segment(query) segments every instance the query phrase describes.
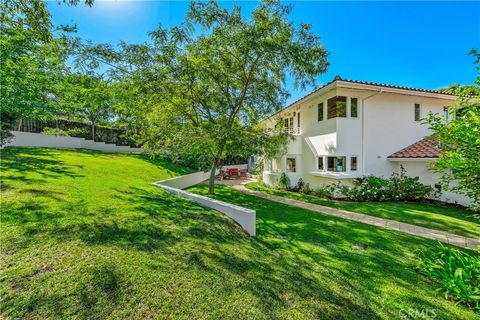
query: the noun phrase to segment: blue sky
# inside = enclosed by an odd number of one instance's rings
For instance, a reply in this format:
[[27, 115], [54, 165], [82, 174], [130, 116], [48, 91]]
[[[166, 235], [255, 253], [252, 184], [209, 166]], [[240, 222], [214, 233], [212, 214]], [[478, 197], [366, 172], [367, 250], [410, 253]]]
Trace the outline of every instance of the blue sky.
[[[329, 82], [336, 74], [349, 79], [370, 81], [430, 89], [434, 89], [454, 83], [469, 84], [473, 82], [476, 76], [472, 57], [467, 55], [470, 50], [475, 47], [480, 49], [480, 2], [340, 2], [303, 1], [305, 2], [292, 2], [294, 6], [290, 18], [297, 23], [311, 23], [315, 34], [321, 36], [322, 42], [329, 53], [330, 68], [328, 72], [318, 77], [318, 85]], [[115, 44], [122, 40], [128, 43], [141, 43], [149, 40], [147, 32], [154, 30], [161, 24], [165, 27], [176, 25], [183, 20], [188, 8], [188, 2], [178, 1], [97, 1], [92, 8], [82, 5], [72, 7], [52, 1], [48, 3], [54, 24], [78, 24], [78, 36], [98, 43], [103, 42]], [[312, 89], [298, 90], [290, 86], [291, 97], [289, 101], [295, 100]], [[244, 8], [247, 15], [257, 3], [253, 1], [237, 2]], [[233, 2], [221, 2], [222, 6], [230, 8]]]

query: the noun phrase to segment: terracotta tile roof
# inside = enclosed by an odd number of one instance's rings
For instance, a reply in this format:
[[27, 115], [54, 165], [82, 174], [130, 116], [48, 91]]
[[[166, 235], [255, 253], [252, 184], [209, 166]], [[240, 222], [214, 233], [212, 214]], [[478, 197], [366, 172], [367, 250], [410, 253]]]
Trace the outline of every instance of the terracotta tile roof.
[[388, 84], [384, 84], [373, 82], [354, 80], [348, 79], [344, 79], [337, 75], [333, 80], [329, 82], [324, 85], [317, 88], [311, 92], [291, 103], [282, 109], [271, 115], [270, 117], [281, 112], [282, 111], [288, 108], [302, 100], [314, 94], [320, 90], [337, 81], [349, 82], [350, 83], [369, 85], [374, 86], [388, 88], [400, 89], [413, 91], [430, 93], [439, 94], [450, 95], [454, 96], [454, 94], [445, 92], [438, 90], [433, 90], [414, 88], [403, 86], [392, 85]]
[[439, 154], [439, 150], [436, 146], [436, 142], [430, 138], [425, 138], [415, 143], [392, 154], [387, 158], [437, 158]]

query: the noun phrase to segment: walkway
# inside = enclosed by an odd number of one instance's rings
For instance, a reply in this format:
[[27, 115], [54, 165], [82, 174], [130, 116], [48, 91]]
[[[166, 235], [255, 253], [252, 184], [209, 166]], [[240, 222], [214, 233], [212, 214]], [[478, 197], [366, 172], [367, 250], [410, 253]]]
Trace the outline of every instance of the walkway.
[[258, 191], [247, 189], [244, 185], [249, 182], [248, 180], [242, 181], [237, 180], [237, 184], [229, 183], [233, 188], [242, 192], [273, 201], [309, 210], [323, 213], [329, 215], [359, 222], [384, 228], [402, 232], [425, 238], [436, 240], [459, 247], [474, 249], [480, 248], [480, 240], [452, 234], [442, 231], [422, 227], [414, 225], [367, 215], [352, 212], [300, 201], [286, 198], [279, 196], [268, 194]]

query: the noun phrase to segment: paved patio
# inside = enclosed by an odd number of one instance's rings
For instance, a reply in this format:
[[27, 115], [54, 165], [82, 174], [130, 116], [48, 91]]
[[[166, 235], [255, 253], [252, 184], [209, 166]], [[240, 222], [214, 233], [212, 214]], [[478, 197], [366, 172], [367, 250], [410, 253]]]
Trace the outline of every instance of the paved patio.
[[221, 181], [217, 182], [221, 184], [227, 184], [235, 189], [245, 193], [284, 204], [294, 206], [329, 215], [363, 223], [410, 234], [417, 236], [440, 241], [452, 245], [465, 248], [476, 249], [480, 249], [480, 240], [452, 234], [442, 231], [422, 227], [414, 225], [367, 215], [352, 212], [300, 201], [286, 198], [257, 191], [248, 189], [244, 185], [253, 180], [228, 180], [228, 184]]

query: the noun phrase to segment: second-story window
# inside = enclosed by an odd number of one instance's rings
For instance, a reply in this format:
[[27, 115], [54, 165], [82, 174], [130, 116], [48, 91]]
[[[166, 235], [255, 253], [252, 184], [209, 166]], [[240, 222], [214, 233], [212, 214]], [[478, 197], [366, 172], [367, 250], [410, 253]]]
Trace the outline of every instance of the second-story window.
[[298, 112], [297, 115], [297, 132], [300, 133], [301, 122], [300, 121], [300, 112]]
[[420, 104], [414, 104], [414, 120], [416, 121], [420, 121], [421, 114], [420, 111]]
[[358, 98], [351, 98], [351, 105], [350, 116], [353, 118], [357, 118], [358, 116]]
[[449, 112], [448, 107], [444, 106], [446, 107], [443, 107], [443, 111], [445, 120], [447, 120], [448, 122], [449, 116]]
[[323, 121], [324, 117], [324, 106], [323, 102], [319, 104], [318, 103], [317, 109], [318, 107], [318, 119], [316, 119], [320, 122], [321, 121]]
[[347, 115], [346, 109], [347, 101], [347, 97], [343, 96], [337, 96], [331, 98], [327, 100], [327, 119], [329, 119], [337, 117], [346, 117]]

